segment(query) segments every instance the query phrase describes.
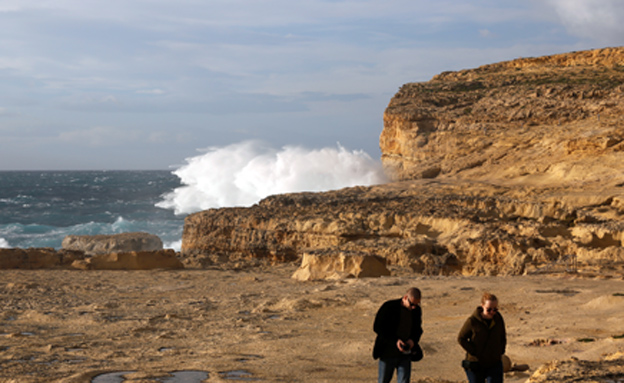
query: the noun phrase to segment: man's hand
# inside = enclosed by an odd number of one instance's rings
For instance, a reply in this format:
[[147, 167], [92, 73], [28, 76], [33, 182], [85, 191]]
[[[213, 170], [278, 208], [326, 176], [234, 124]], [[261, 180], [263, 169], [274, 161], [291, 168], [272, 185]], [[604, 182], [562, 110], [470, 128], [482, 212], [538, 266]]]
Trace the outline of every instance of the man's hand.
[[406, 349], [409, 350], [410, 350], [414, 347], [414, 343], [412, 339], [408, 339], [408, 341], [404, 343], [407, 345]]
[[397, 342], [397, 348], [402, 352], [406, 352], [410, 351], [414, 344], [413, 340], [409, 339], [407, 340], [409, 341], [405, 342], [400, 339]]

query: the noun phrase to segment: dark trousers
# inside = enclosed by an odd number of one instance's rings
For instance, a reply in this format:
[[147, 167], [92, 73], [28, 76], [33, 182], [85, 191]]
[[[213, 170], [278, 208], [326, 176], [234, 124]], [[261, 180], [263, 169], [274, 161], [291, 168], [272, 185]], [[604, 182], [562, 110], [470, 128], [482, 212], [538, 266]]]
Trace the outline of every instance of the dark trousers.
[[503, 383], [503, 368], [502, 361], [490, 366], [479, 366], [478, 368], [466, 369], [465, 370], [469, 383]]

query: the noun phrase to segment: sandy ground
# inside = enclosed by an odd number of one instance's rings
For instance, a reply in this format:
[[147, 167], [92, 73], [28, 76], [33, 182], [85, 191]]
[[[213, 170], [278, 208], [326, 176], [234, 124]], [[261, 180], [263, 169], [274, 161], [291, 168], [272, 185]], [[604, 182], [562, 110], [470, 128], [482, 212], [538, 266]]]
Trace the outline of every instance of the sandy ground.
[[[529, 372], [506, 374], [506, 382], [524, 382], [539, 365], [551, 360], [575, 358], [593, 360], [624, 348], [624, 280], [579, 278], [568, 275], [517, 277], [415, 277], [397, 272], [391, 277], [318, 282], [298, 282], [289, 278], [297, 267], [290, 265], [237, 270], [229, 269], [163, 271], [36, 271], [0, 270], [0, 382], [142, 382], [200, 382], [171, 378], [170, 372], [208, 372], [207, 383], [239, 380], [274, 382], [376, 382], [377, 364], [370, 355], [374, 338], [372, 326], [377, 308], [386, 300], [400, 297], [412, 285], [423, 291], [422, 307], [425, 332], [421, 343], [426, 357], [413, 366], [413, 383], [421, 380], [464, 381], [465, 377], [460, 367], [463, 352], [456, 342], [456, 335], [463, 322], [478, 304], [482, 291], [487, 290], [498, 295], [508, 331], [508, 354], [514, 363], [530, 365]], [[124, 378], [100, 374], [131, 370]]]

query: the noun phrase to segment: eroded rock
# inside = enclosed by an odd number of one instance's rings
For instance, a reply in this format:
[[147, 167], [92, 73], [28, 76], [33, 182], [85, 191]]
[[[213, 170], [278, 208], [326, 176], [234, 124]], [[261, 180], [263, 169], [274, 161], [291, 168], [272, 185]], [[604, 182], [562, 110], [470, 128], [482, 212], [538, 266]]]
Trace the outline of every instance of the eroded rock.
[[85, 255], [82, 251], [65, 250], [57, 251], [52, 248], [30, 248], [26, 249], [12, 248], [0, 249], [0, 269], [40, 269], [63, 268], [68, 268], [74, 261], [84, 259]]
[[479, 68], [439, 74], [428, 82], [405, 84], [391, 100], [384, 114], [384, 127], [379, 139], [383, 163], [391, 177], [402, 180], [447, 176], [473, 179], [486, 176], [490, 180], [508, 180], [521, 178], [525, 181], [554, 183], [599, 182], [610, 174], [622, 180], [620, 166], [624, 144], [624, 129], [620, 121], [624, 110], [624, 71], [620, 68], [624, 58], [624, 48], [620, 47], [514, 60], [483, 66]]
[[530, 383], [555, 382], [562, 382], [562, 383], [583, 381], [590, 382], [617, 382], [624, 381], [624, 355], [620, 352], [604, 356], [601, 360], [582, 360], [573, 357], [567, 360], [556, 360], [545, 364], [535, 371], [527, 382]]
[[[619, 207], [595, 202], [597, 198], [589, 199], [572, 197], [567, 190], [505, 187], [478, 182], [430, 180], [418, 180], [396, 184], [352, 188], [322, 193], [303, 193], [272, 196], [249, 208], [213, 209], [190, 215], [186, 218], [182, 246], [182, 258], [193, 257], [199, 254], [219, 255], [225, 258], [255, 258], [279, 262], [290, 262], [307, 252], [326, 251], [336, 254], [345, 251], [382, 256], [389, 265], [409, 268], [422, 274], [517, 275], [536, 272], [574, 256], [579, 265], [606, 265], [624, 260], [620, 239], [624, 232], [624, 223], [618, 217]], [[595, 195], [621, 192], [615, 188], [606, 188], [600, 191], [587, 191]], [[603, 195], [604, 201], [613, 200]]]
[[158, 236], [152, 234], [141, 232], [124, 233], [107, 235], [70, 235], [65, 237], [62, 243], [62, 248], [64, 249], [84, 251], [87, 255], [105, 254], [117, 252], [146, 251], [158, 251], [163, 249], [163, 244], [161, 240]]
[[300, 267], [292, 276], [292, 278], [303, 281], [312, 280], [322, 280], [352, 278], [377, 277], [390, 275], [390, 271], [386, 267], [386, 262], [384, 258], [364, 253], [357, 253], [324, 251], [318, 252], [304, 253]]
[[184, 268], [182, 262], [178, 259], [174, 250], [166, 249], [167, 250], [153, 251], [125, 252], [96, 255], [87, 259], [74, 262], [71, 266], [78, 269], [109, 270], [138, 270], [161, 269], [180, 269]]

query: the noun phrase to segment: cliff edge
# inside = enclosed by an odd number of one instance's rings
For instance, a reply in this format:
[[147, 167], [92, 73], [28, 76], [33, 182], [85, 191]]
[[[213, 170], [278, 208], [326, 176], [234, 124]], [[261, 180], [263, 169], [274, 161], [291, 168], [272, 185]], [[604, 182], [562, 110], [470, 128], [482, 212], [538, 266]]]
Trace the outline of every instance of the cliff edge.
[[322, 193], [299, 193], [272, 196], [249, 208], [212, 209], [187, 216], [185, 221], [181, 254], [191, 263], [203, 265], [238, 259], [263, 259], [278, 263], [299, 260], [304, 253], [368, 254], [383, 258], [387, 265], [422, 274], [513, 275], [558, 271], [582, 271], [588, 273], [620, 275], [624, 260], [624, 135], [623, 104], [624, 78], [624, 48], [611, 48], [534, 58], [525, 58], [457, 72], [441, 73], [428, 82], [405, 84], [393, 98], [384, 114], [384, 127], [380, 137], [383, 164], [397, 181], [384, 185], [350, 188]]
[[621, 162], [624, 145], [624, 47], [577, 52], [536, 58], [525, 58], [483, 66], [479, 68], [439, 74], [429, 82], [404, 84], [391, 100], [384, 114], [384, 127], [380, 137], [382, 161], [389, 174], [398, 180], [443, 177], [478, 180], [504, 184], [574, 186], [581, 182], [585, 184], [617, 184], [624, 181]]

